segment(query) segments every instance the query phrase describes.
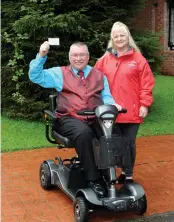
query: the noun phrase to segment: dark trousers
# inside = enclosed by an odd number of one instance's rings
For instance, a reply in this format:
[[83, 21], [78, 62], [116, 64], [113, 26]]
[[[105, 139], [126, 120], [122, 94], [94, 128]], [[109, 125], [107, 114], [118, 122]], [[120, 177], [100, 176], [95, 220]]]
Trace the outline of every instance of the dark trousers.
[[129, 123], [118, 123], [114, 126], [113, 133], [114, 134], [116, 134], [120, 136], [124, 136], [129, 138], [130, 157], [131, 161], [131, 166], [128, 168], [122, 168], [122, 169], [128, 177], [133, 175], [133, 170], [135, 162], [136, 156], [136, 137], [138, 132], [139, 126], [139, 124]]
[[58, 119], [54, 122], [53, 127], [57, 132], [73, 141], [77, 153], [85, 172], [86, 179], [92, 181], [100, 179], [100, 173], [98, 169], [95, 164], [94, 155], [93, 150], [92, 139], [96, 137], [96, 135], [94, 132], [94, 130], [96, 123], [88, 124], [82, 121], [75, 118], [69, 116], [65, 116]]

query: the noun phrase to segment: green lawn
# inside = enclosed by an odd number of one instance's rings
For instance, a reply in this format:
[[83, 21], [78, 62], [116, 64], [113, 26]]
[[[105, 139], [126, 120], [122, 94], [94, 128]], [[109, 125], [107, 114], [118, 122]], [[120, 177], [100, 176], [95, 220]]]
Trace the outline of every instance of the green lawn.
[[4, 117], [1, 118], [2, 127], [1, 132], [2, 130], [2, 137], [1, 135], [2, 145], [1, 150], [2, 152], [18, 150], [25, 149], [31, 149], [45, 147], [52, 146], [54, 145], [48, 142], [47, 141], [45, 135], [45, 128], [44, 121], [43, 119], [43, 124], [39, 122], [31, 122], [20, 120], [14, 120]]
[[155, 81], [156, 82], [154, 92], [154, 102], [152, 106], [152, 111], [145, 120], [144, 124], [141, 125], [138, 136], [163, 135], [161, 134], [174, 134], [174, 77], [168, 76], [156, 76]]
[[[144, 124], [141, 125], [138, 136], [162, 135], [163, 134], [174, 134], [174, 113], [173, 109], [174, 105], [174, 77], [164, 76], [156, 76], [156, 85], [154, 91], [154, 102], [152, 107], [152, 111], [145, 120]], [[3, 116], [1, 120], [2, 124], [2, 146], [1, 150], [2, 152], [18, 150], [25, 149], [31, 149], [51, 146], [55, 146], [55, 145], [48, 143], [45, 137], [45, 128], [44, 123], [30, 122], [18, 120], [11, 120]]]

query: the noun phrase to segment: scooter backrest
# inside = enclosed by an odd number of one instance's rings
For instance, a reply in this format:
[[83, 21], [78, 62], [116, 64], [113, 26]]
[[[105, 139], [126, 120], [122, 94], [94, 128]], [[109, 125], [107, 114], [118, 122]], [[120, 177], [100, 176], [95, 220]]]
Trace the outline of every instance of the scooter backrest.
[[54, 94], [53, 94], [49, 96], [49, 107], [52, 112], [55, 112], [57, 104], [56, 105], [56, 100], [58, 95]]

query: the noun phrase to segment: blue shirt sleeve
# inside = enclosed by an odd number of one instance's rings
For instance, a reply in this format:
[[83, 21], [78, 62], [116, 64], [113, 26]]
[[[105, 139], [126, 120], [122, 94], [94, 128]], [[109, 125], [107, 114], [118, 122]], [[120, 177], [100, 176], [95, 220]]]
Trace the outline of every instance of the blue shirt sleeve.
[[106, 76], [104, 76], [104, 88], [101, 93], [103, 102], [105, 103], [103, 104], [111, 104], [111, 105], [115, 104], [115, 102], [110, 92], [109, 86]]
[[40, 56], [38, 53], [35, 59], [30, 62], [29, 71], [29, 79], [33, 82], [45, 88], [55, 88], [58, 92], [62, 91], [63, 85], [63, 78], [62, 71], [60, 67], [55, 67], [48, 69], [43, 69], [43, 67], [47, 59], [47, 56], [41, 57]]
[[[30, 62], [29, 71], [29, 79], [33, 82], [45, 88], [55, 88], [58, 92], [62, 91], [63, 87], [63, 78], [62, 71], [60, 67], [55, 67], [48, 69], [43, 69], [43, 67], [47, 59], [47, 56], [42, 57], [41, 58], [39, 54], [37, 54], [36, 58]], [[115, 104], [115, 102], [110, 92], [109, 86], [108, 83], [107, 79], [104, 75], [104, 88], [101, 93], [104, 104]], [[86, 77], [89, 73], [90, 69], [88, 69], [86, 75]]]

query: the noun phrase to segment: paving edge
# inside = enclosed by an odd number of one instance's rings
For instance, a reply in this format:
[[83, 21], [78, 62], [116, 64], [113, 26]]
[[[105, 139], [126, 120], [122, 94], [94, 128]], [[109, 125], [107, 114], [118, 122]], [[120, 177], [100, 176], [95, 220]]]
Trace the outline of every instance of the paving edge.
[[148, 216], [144, 216], [134, 219], [118, 220], [120, 221], [116, 220], [119, 222], [135, 222], [133, 221], [140, 222], [147, 222], [145, 221], [154, 222], [163, 222], [172, 221], [170, 222], [174, 221], [174, 211], [168, 211], [170, 212], [158, 213], [160, 214], [155, 214]]

